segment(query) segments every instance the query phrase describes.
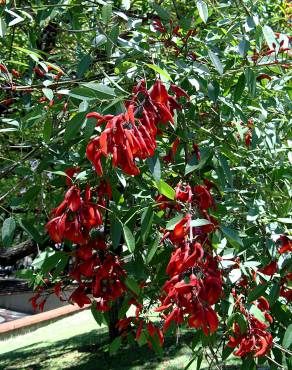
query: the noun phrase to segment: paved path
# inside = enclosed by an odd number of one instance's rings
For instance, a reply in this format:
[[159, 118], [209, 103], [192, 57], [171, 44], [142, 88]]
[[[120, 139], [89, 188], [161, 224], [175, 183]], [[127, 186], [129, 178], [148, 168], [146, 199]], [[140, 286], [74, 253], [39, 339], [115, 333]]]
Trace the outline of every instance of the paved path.
[[2, 308], [0, 308], [0, 324], [22, 318], [28, 316], [28, 314], [14, 311], [9, 310]]

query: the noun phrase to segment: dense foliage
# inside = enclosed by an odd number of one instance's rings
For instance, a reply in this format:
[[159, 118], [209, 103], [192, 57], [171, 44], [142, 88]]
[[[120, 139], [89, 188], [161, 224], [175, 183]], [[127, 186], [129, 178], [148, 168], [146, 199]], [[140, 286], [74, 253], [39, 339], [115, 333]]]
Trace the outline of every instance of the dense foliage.
[[1, 156], [0, 179], [1, 188], [2, 250], [29, 239], [36, 243], [38, 250], [31, 269], [18, 271], [18, 275], [29, 279], [37, 291], [32, 303], [36, 309], [43, 309], [48, 295], [53, 294], [82, 306], [90, 303], [97, 322], [109, 325], [111, 337], [110, 353], [117, 352], [123, 342], [141, 346], [147, 344], [161, 356], [165, 336], [178, 335], [180, 329], [188, 328], [193, 334], [191, 346], [198, 370], [204, 357], [210, 368], [220, 368], [232, 352], [242, 360], [242, 369], [254, 369], [257, 364], [269, 363], [271, 369], [289, 368], [292, 320], [289, 304], [292, 298], [291, 279], [292, 224], [291, 177], [292, 148], [291, 133], [291, 38], [287, 34], [291, 12], [289, 1], [237, 0], [110, 1], [41, 1], [2, 1], [0, 11], [1, 58], [0, 62]]

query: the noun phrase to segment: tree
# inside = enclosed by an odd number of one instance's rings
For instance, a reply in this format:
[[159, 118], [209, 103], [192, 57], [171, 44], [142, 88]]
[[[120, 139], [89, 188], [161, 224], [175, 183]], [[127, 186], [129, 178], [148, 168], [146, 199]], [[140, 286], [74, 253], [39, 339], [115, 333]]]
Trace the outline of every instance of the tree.
[[[291, 300], [291, 239], [288, 234], [291, 221], [291, 120], [291, 37], [286, 35], [287, 21], [292, 9], [286, 1], [198, 1], [146, 1], [72, 1], [68, 3], [35, 1], [2, 5], [1, 26], [3, 56], [1, 62], [2, 159], [1, 171], [2, 263], [8, 263], [31, 253], [37, 254], [31, 270], [19, 272], [29, 277], [37, 290], [31, 304], [41, 309], [54, 288], [56, 295], [82, 306], [90, 303], [97, 322], [110, 325], [111, 353], [116, 352], [123, 341], [148, 345], [160, 354], [165, 335], [172, 335], [180, 328], [191, 328], [194, 334], [192, 348], [198, 369], [203, 357], [219, 368], [232, 352], [242, 359], [244, 370], [268, 362], [272, 368], [284, 368], [289, 362], [291, 315], [288, 307]], [[130, 306], [135, 307], [135, 315], [128, 312]]]

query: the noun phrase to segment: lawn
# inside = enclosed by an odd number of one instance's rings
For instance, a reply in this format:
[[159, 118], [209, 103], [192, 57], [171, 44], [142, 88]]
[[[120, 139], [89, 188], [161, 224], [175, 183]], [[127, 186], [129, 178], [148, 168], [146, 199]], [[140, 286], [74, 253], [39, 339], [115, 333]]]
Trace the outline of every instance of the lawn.
[[[110, 357], [106, 351], [107, 335], [106, 328], [98, 328], [92, 316], [90, 311], [86, 310], [68, 317], [31, 332], [4, 340], [0, 342], [0, 370], [19, 370], [23, 369], [30, 370], [46, 369], [55, 370], [63, 369], [110, 370], [121, 370], [125, 369], [134, 370], [148, 370], [152, 369], [163, 370], [174, 370], [183, 369], [186, 365], [191, 357], [191, 351], [185, 343], [190, 342], [189, 335], [182, 336], [179, 340], [179, 344], [176, 346], [176, 338], [169, 340], [165, 348], [164, 357], [160, 360], [147, 346], [131, 348], [127, 347], [122, 348], [116, 356]], [[189, 367], [190, 370], [197, 367]]]

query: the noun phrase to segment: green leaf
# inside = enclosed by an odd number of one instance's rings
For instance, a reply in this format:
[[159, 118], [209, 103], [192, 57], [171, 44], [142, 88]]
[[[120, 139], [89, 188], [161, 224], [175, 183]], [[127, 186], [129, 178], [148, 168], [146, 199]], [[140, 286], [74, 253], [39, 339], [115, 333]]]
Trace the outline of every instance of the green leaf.
[[137, 295], [141, 294], [140, 293], [140, 288], [136, 281], [132, 278], [128, 277], [127, 278], [125, 282], [125, 285], [132, 291]]
[[156, 152], [155, 155], [151, 157], [146, 160], [150, 171], [152, 174], [155, 181], [159, 181], [161, 178], [161, 166], [159, 158], [159, 157]]
[[3, 246], [5, 247], [9, 247], [12, 245], [16, 224], [14, 218], [10, 217], [6, 219], [5, 219], [2, 226], [2, 238]]
[[212, 224], [209, 220], [205, 219], [194, 219], [196, 220], [191, 220], [191, 227], [198, 227], [210, 224]]
[[50, 140], [53, 128], [52, 123], [50, 119], [49, 119], [45, 121], [43, 129], [43, 138], [46, 143], [48, 143]]
[[236, 322], [239, 326], [241, 334], [245, 333], [247, 330], [247, 323], [245, 318], [243, 314], [239, 312], [236, 312], [230, 316], [227, 321], [227, 324], [229, 328], [233, 325], [234, 322]]
[[122, 229], [122, 225], [120, 221], [116, 218], [111, 216], [110, 219], [110, 233], [111, 239], [113, 246], [113, 248], [117, 248], [121, 241]]
[[247, 54], [249, 50], [250, 46], [250, 42], [248, 40], [244, 39], [239, 43], [238, 50], [239, 50], [239, 54], [243, 57], [245, 57]]
[[202, 169], [207, 163], [212, 156], [214, 154], [207, 148], [200, 148], [201, 158], [199, 162], [198, 161], [196, 155], [193, 155], [191, 159], [187, 164], [185, 170], [185, 175], [187, 175], [193, 171]]
[[262, 284], [255, 287], [255, 288], [251, 290], [248, 296], [248, 300], [247, 298], [248, 303], [250, 303], [252, 302], [264, 294], [268, 286], [267, 284]]
[[220, 227], [221, 230], [224, 234], [230, 243], [236, 248], [239, 246], [243, 246], [243, 243], [241, 238], [239, 237], [238, 232], [230, 228], [223, 226]]
[[81, 113], [77, 113], [67, 124], [64, 135], [64, 140], [66, 143], [75, 138], [80, 130], [83, 123], [85, 119], [86, 113], [84, 112], [79, 112]]
[[147, 64], [145, 65], [161, 75], [162, 76], [166, 78], [168, 80], [173, 81], [172, 79], [166, 71], [162, 69], [158, 66], [153, 64]]
[[277, 221], [285, 224], [292, 224], [292, 218], [277, 218]]
[[223, 76], [223, 67], [217, 55], [215, 54], [210, 50], [208, 52], [209, 57], [213, 64], [215, 68], [221, 76], [222, 74]]
[[122, 341], [122, 337], [120, 336], [118, 337], [117, 337], [110, 343], [109, 348], [109, 352], [110, 356], [114, 355], [117, 352], [121, 345]]
[[50, 101], [54, 98], [54, 94], [52, 90], [49, 88], [43, 88], [42, 91], [45, 97]]
[[102, 19], [105, 24], [108, 24], [111, 18], [112, 12], [112, 5], [110, 4], [105, 4], [104, 6], [103, 4], [102, 11]]
[[167, 230], [174, 230], [175, 226], [181, 221], [184, 216], [185, 215], [179, 214], [181, 215], [178, 215], [173, 218], [167, 222], [166, 227]]
[[245, 77], [248, 90], [251, 97], [255, 97], [256, 91], [256, 76], [253, 70], [249, 68], [248, 67], [245, 71]]
[[152, 345], [152, 347], [157, 355], [161, 358], [163, 356], [163, 352], [161, 347], [160, 344], [159, 338], [156, 332], [153, 337], [149, 335], [149, 333], [147, 333], [148, 335], [148, 338]]
[[66, 252], [56, 251], [51, 255], [44, 260], [44, 262], [41, 267], [41, 271], [44, 275], [45, 274], [53, 270], [53, 269], [58, 271], [54, 271], [54, 276], [57, 276], [59, 272], [61, 272], [65, 266], [68, 260], [69, 257]]
[[200, 17], [204, 23], [206, 23], [208, 19], [208, 5], [202, 0], [197, 0], [196, 4], [199, 14]]
[[231, 171], [227, 160], [226, 157], [220, 154], [219, 155], [219, 160], [223, 170], [225, 177], [227, 181], [231, 188], [232, 186], [233, 188], [233, 180], [232, 173]]
[[225, 346], [224, 348], [223, 346], [222, 355], [222, 360], [225, 361], [231, 354], [234, 350], [234, 348], [232, 348]]
[[109, 33], [107, 37], [107, 42], [106, 47], [107, 57], [110, 58], [113, 50], [117, 43], [117, 42], [119, 35], [119, 25], [114, 25], [116, 26], [113, 26]]
[[291, 346], [292, 342], [292, 324], [290, 324], [287, 328], [285, 332], [284, 337], [282, 343], [283, 347], [285, 348], [289, 348]]
[[114, 89], [104, 84], [98, 83], [88, 82], [81, 85], [95, 91], [97, 95], [97, 97], [101, 99], [102, 100], [112, 99], [112, 98], [116, 97], [116, 93], [115, 93]]
[[91, 312], [98, 326], [101, 326], [103, 322], [102, 312], [100, 311], [96, 308], [97, 304], [96, 302], [93, 302], [91, 306]]
[[245, 86], [245, 84], [246, 82], [244, 73], [242, 73], [239, 78], [235, 88], [234, 95], [234, 102], [237, 102], [241, 97], [243, 93]]
[[175, 191], [172, 187], [162, 180], [155, 182], [155, 185], [160, 193], [170, 199], [173, 200], [175, 199]]
[[220, 92], [220, 87], [217, 81], [212, 81], [214, 82], [209, 82], [207, 86], [208, 91], [208, 95], [211, 100], [215, 103], [217, 100], [219, 96]]
[[162, 7], [155, 2], [154, 2], [151, 4], [153, 8], [161, 19], [164, 20], [168, 21], [170, 19], [170, 15], [168, 11], [163, 7]]
[[104, 45], [107, 41], [107, 37], [103, 34], [100, 34], [96, 36], [93, 42], [93, 46], [97, 48], [100, 46]]
[[[275, 35], [273, 31], [269, 26], [265, 25], [262, 29], [263, 35], [270, 49], [274, 49], [274, 46], [277, 45], [277, 43]], [[273, 45], [274, 43], [275, 45]]]
[[254, 359], [251, 355], [247, 355], [249, 356], [242, 358], [242, 364], [240, 368], [240, 370], [252, 370], [256, 369], [256, 365]]
[[133, 253], [135, 249], [135, 238], [131, 231], [128, 227], [129, 226], [123, 225], [123, 230], [125, 241], [127, 245], [130, 252]]
[[154, 215], [152, 208], [152, 207], [149, 206], [143, 213], [141, 219], [141, 237], [143, 242], [145, 243], [146, 240], [149, 233], [151, 229], [152, 224]]
[[77, 78], [80, 78], [88, 71], [93, 59], [92, 58], [90, 54], [86, 54], [88, 55], [84, 55], [80, 61], [77, 67]]
[[280, 286], [278, 284], [274, 284], [271, 289], [270, 291], [269, 298], [269, 300], [268, 298], [271, 307], [275, 304], [279, 297], [280, 291]]
[[35, 269], [41, 269], [41, 268], [46, 260], [48, 258], [54, 254], [55, 252], [53, 249], [48, 247], [43, 251], [33, 260], [32, 265]]
[[33, 278], [33, 274], [34, 274], [32, 269], [20, 269], [22, 270], [17, 270], [15, 274], [15, 277], [20, 279], [24, 279], [29, 281]]
[[129, 0], [122, 0], [122, 1], [121, 5], [123, 9], [128, 10], [130, 9], [131, 5], [131, 1]]
[[34, 221], [22, 219], [19, 223], [23, 230], [34, 239], [37, 243], [41, 243], [42, 242], [42, 238], [38, 230], [34, 227], [33, 222]]
[[159, 245], [160, 239], [161, 238], [160, 234], [158, 234], [151, 247], [148, 252], [146, 259], [146, 263], [149, 264], [154, 256], [156, 252]]
[[0, 37], [3, 38], [5, 36], [7, 27], [5, 21], [1, 16], [0, 19]]

